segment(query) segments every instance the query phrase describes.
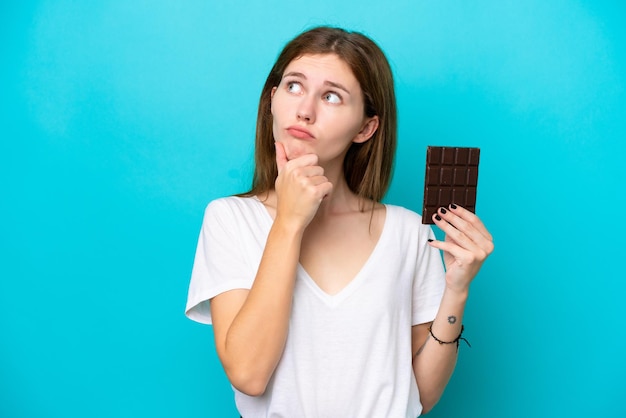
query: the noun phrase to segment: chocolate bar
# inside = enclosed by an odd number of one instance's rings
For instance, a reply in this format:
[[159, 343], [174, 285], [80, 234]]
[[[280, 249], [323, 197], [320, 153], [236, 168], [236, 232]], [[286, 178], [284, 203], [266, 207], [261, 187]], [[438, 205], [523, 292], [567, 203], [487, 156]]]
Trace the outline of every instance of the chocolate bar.
[[475, 213], [480, 149], [476, 148], [428, 146], [427, 150], [422, 222], [424, 224], [434, 224], [432, 217], [440, 207], [447, 207], [452, 203], [459, 205]]

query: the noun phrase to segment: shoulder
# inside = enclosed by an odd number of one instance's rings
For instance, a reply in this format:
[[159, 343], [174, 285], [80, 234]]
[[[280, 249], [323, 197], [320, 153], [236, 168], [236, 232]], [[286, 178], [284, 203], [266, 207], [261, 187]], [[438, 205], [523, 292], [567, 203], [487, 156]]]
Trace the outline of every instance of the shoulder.
[[422, 216], [414, 211], [404, 207], [395, 205], [385, 204], [387, 211], [387, 221], [388, 229], [392, 230], [397, 237], [403, 237], [411, 241], [415, 240], [422, 241], [426, 241], [427, 238], [434, 238], [434, 234], [431, 225], [426, 224], [422, 224]]
[[228, 196], [215, 199], [208, 203], [206, 207], [205, 212], [216, 212], [235, 211], [239, 211], [247, 209], [253, 207], [259, 203], [257, 198], [253, 197]]
[[256, 197], [249, 197], [229, 196], [219, 198], [212, 201], [205, 207], [205, 221], [210, 220], [223, 220], [221, 221], [247, 219], [251, 217], [260, 217], [259, 208], [260, 203]]
[[410, 224], [416, 227], [424, 227], [428, 228], [428, 225], [422, 225], [422, 216], [419, 214], [407, 208], [400, 206], [389, 204], [385, 204], [387, 211], [388, 216], [392, 219], [400, 220], [404, 224]]

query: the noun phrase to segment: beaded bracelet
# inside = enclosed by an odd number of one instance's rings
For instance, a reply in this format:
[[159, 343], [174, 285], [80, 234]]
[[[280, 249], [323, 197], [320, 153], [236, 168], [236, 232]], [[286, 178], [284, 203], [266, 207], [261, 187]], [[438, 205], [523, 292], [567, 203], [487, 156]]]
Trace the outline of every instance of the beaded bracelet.
[[440, 345], [447, 344], [452, 344], [456, 343], [457, 349], [458, 350], [460, 342], [460, 340], [463, 340], [471, 349], [471, 346], [469, 342], [464, 338], [462, 336], [464, 330], [464, 326], [462, 324], [461, 330], [458, 336], [454, 340], [450, 341], [443, 341], [439, 339], [433, 334], [432, 329], [432, 324], [431, 322], [428, 329], [430, 334], [436, 342], [437, 341]]

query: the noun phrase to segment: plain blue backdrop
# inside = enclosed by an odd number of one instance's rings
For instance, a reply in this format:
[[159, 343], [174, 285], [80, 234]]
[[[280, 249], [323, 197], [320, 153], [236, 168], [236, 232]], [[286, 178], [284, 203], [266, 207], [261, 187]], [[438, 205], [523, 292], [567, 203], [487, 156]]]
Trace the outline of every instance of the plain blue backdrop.
[[362, 31], [375, 39], [386, 51], [396, 77], [400, 136], [394, 178], [386, 201], [420, 211], [426, 145], [478, 146], [482, 149], [477, 211], [495, 236], [496, 249], [474, 283], [464, 326], [473, 348], [462, 347], [456, 373], [431, 417], [626, 417], [623, 295], [626, 290], [624, 266], [626, 155], [626, 7], [622, 1], [574, 0], [536, 1], [318, 1], [314, 2], [118, 1], [3, 1], [0, 10], [0, 416], [9, 418], [146, 417], [237, 417], [230, 388], [214, 352], [211, 328], [188, 321], [182, 312], [204, 206], [214, 198], [242, 191], [249, 185], [257, 100], [264, 80], [282, 45], [302, 30], [324, 23]]

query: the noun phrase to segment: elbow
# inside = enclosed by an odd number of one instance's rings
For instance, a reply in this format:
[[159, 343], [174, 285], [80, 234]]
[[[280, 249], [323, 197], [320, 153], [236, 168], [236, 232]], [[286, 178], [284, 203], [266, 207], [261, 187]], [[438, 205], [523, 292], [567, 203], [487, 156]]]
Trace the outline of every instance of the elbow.
[[234, 387], [240, 392], [252, 397], [256, 397], [261, 396], [265, 393], [266, 385], [261, 384], [254, 382], [242, 382], [241, 384], [237, 383], [238, 384], [231, 382]]
[[430, 399], [426, 398], [428, 399], [421, 399], [422, 410], [421, 414], [424, 415], [432, 411], [432, 410], [438, 402], [439, 399]]
[[230, 353], [222, 352], [220, 358], [226, 376], [233, 387], [239, 392], [252, 397], [262, 396], [266, 391], [271, 378], [272, 378], [275, 366], [264, 358], [254, 355], [234, 355]]
[[240, 392], [253, 397], [264, 395], [269, 380], [263, 376], [259, 376], [252, 373], [240, 370], [241, 371], [227, 371], [227, 376], [232, 386]]
[[429, 413], [434, 405], [430, 405], [422, 404], [422, 408], [421, 415], [424, 415]]

